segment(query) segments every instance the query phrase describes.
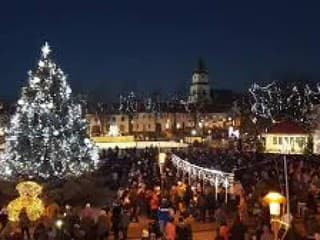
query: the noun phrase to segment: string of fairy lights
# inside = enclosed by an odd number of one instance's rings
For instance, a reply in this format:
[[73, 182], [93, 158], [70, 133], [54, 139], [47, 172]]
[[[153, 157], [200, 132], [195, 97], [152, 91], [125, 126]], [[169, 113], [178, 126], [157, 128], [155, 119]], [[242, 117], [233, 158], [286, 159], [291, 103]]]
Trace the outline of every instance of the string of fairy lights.
[[274, 121], [276, 121], [282, 118], [288, 118], [295, 121], [305, 123], [309, 122], [308, 116], [320, 102], [320, 84], [302, 83], [282, 84], [279, 82], [274, 81], [264, 86], [261, 86], [254, 82], [249, 89], [251, 104], [251, 111], [254, 115], [253, 122], [256, 122], [260, 119], [268, 119]]
[[185, 174], [187, 173], [189, 177], [190, 178], [194, 180], [198, 180], [209, 183], [210, 185], [215, 187], [216, 199], [217, 197], [218, 191], [220, 187], [226, 188], [225, 189], [225, 199], [227, 202], [228, 196], [228, 189], [231, 194], [233, 190], [234, 178], [234, 174], [221, 171], [213, 169], [210, 169], [198, 166], [187, 161], [182, 159], [176, 155], [172, 154], [171, 160], [173, 164], [177, 169], [179, 171]]

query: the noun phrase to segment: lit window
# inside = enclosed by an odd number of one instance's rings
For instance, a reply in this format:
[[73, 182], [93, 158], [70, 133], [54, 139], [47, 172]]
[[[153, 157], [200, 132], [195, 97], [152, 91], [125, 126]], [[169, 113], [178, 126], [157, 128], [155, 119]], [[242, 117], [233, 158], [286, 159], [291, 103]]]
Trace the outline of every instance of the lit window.
[[273, 137], [273, 144], [276, 145], [277, 143], [277, 137]]
[[296, 137], [296, 142], [301, 149], [305, 144], [306, 142], [304, 137]]

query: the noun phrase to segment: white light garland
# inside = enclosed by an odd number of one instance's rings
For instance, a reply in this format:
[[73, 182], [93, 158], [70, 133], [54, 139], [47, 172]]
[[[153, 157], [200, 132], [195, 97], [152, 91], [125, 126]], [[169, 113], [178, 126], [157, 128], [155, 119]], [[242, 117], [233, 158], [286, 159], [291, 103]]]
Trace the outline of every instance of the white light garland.
[[188, 173], [189, 177], [189, 178], [198, 179], [210, 183], [210, 185], [215, 186], [216, 197], [217, 199], [217, 194], [219, 186], [221, 186], [225, 188], [226, 192], [225, 201], [227, 202], [228, 195], [228, 190], [230, 187], [230, 192], [232, 192], [232, 188], [234, 183], [234, 174], [232, 173], [223, 172], [218, 170], [210, 169], [201, 167], [182, 159], [176, 155], [173, 154], [171, 158], [172, 163], [174, 164], [177, 169], [182, 171], [184, 173]]
[[304, 122], [304, 123], [309, 121], [308, 117], [315, 106], [320, 103], [320, 84], [313, 86], [314, 90], [307, 84], [294, 85], [288, 84], [284, 85], [274, 81], [265, 86], [261, 86], [255, 83], [248, 89], [251, 97], [251, 111], [254, 116], [253, 120], [255, 123], [260, 119], [268, 119], [274, 121], [284, 118], [288, 118], [295, 121]]
[[50, 49], [47, 43], [42, 48], [41, 58], [36, 69], [28, 72], [29, 78], [28, 84], [23, 87], [20, 100], [18, 100], [16, 112], [11, 119], [6, 139], [6, 150], [3, 157], [5, 161], [0, 162], [0, 178], [14, 178], [18, 176], [30, 176], [44, 178], [63, 178], [74, 175], [78, 176], [85, 172], [96, 169], [99, 157], [98, 150], [87, 137], [86, 130], [87, 123], [84, 117], [80, 103], [74, 100], [71, 95], [72, 91], [62, 70], [54, 63], [50, 57]]

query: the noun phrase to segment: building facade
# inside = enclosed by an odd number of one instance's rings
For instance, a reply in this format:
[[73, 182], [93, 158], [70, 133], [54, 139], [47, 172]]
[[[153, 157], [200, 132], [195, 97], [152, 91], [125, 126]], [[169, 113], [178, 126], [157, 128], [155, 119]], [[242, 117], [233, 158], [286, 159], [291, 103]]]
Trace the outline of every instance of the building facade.
[[133, 115], [132, 122], [132, 132], [129, 132], [129, 116], [119, 113], [98, 115], [94, 114], [88, 114], [87, 117], [89, 124], [89, 133], [91, 137], [105, 136], [110, 135], [110, 130], [111, 126], [116, 126], [119, 131], [119, 135], [125, 136], [126, 135], [134, 135], [138, 139], [148, 140], [148, 139], [171, 138], [175, 138], [192, 135], [201, 136], [211, 136], [216, 137], [221, 136], [227, 137], [230, 127], [234, 129], [240, 129], [240, 117], [235, 118], [226, 112], [216, 113], [213, 112], [209, 113], [202, 113], [196, 115], [184, 112], [164, 112], [159, 114], [144, 112], [140, 112]]
[[[233, 101], [229, 102], [235, 97], [231, 94], [223, 94], [224, 97], [229, 96], [227, 105], [224, 99], [219, 105], [218, 101], [213, 102], [212, 97], [212, 91], [209, 82], [209, 77], [207, 68], [203, 60], [199, 59], [197, 66], [192, 75], [192, 81], [187, 99], [184, 103], [159, 103], [159, 110], [157, 113], [153, 112], [148, 112], [146, 107], [138, 107], [135, 113], [129, 116], [117, 110], [109, 113], [97, 114], [88, 114], [89, 128], [89, 133], [91, 137], [103, 136], [110, 135], [110, 129], [118, 129], [120, 135], [133, 135], [138, 139], [180, 138], [186, 136], [210, 136], [214, 137], [224, 135], [229, 135], [231, 126], [233, 132], [240, 128], [240, 116], [235, 116], [231, 113]], [[122, 109], [117, 107], [114, 109]]]
[[309, 137], [309, 133], [300, 126], [293, 122], [289, 121], [283, 121], [285, 122], [280, 122], [273, 125], [267, 133], [262, 134], [263, 140], [264, 140], [265, 150], [266, 153], [273, 153], [277, 154], [281, 153], [290, 154], [304, 154], [306, 149]]

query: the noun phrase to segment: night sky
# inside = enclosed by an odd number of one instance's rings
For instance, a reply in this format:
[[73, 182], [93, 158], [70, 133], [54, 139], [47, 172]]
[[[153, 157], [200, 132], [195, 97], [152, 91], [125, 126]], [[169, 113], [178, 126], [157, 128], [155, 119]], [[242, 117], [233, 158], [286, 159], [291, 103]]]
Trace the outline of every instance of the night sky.
[[320, 79], [320, 32], [319, 1], [282, 1], [278, 0], [258, 1], [220, 1], [144, 0], [110, 1], [106, 0], [78, 1], [69, 0], [59, 1], [21, 1], [1, 1], [0, 15], [0, 98], [16, 99], [22, 85], [26, 82], [28, 70], [34, 67], [38, 60], [40, 47], [47, 40], [55, 52], [55, 58], [62, 68], [69, 76], [69, 81], [75, 92], [90, 94], [104, 100], [114, 100], [122, 92], [132, 90], [142, 93], [159, 92], [163, 94], [178, 91], [183, 92], [191, 81], [191, 75], [196, 63], [198, 56], [202, 56], [208, 64], [212, 88], [225, 88], [244, 92], [253, 81], [267, 81], [288, 74], [304, 74], [315, 79]]

